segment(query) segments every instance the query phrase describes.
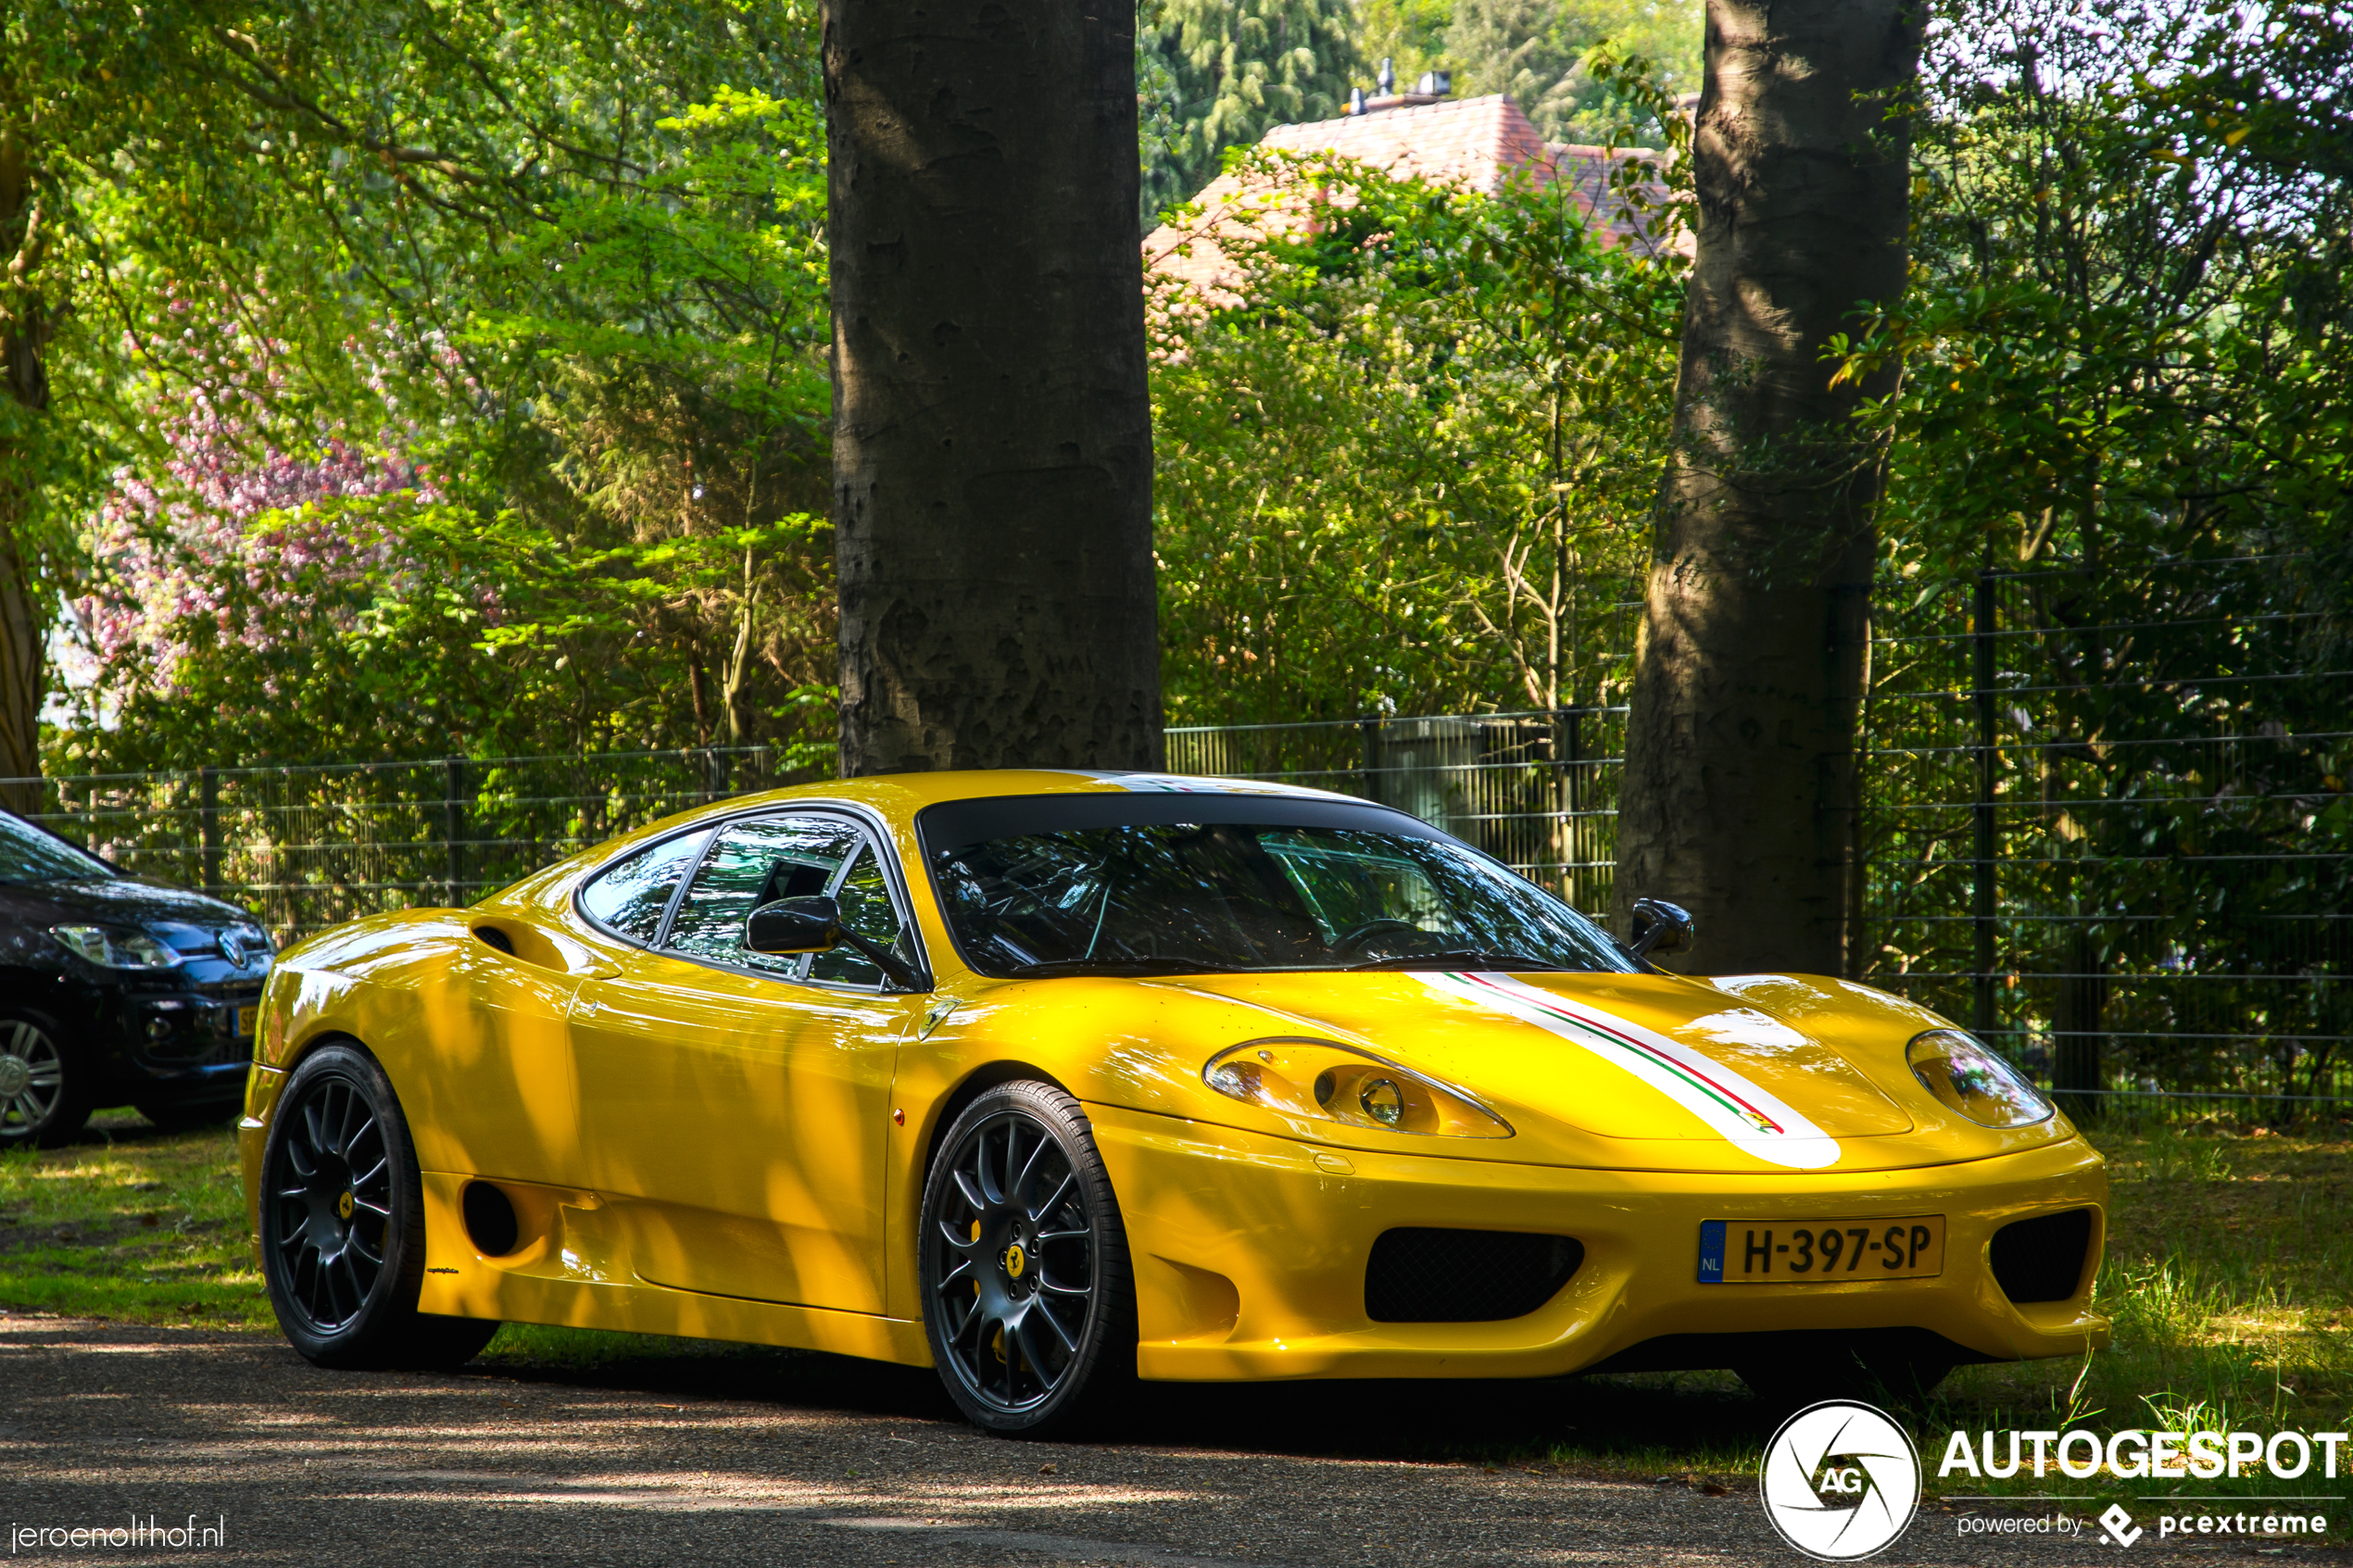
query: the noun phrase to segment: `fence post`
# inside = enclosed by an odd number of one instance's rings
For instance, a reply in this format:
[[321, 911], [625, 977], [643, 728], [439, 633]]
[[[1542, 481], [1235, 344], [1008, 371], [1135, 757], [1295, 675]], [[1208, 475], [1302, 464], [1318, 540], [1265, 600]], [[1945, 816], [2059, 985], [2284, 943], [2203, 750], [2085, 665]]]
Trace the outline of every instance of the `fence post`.
[[1976, 784], [1974, 809], [1974, 875], [1972, 922], [1974, 940], [1972, 1028], [1988, 1044], [1996, 1022], [1994, 985], [1996, 884], [1995, 880], [1996, 826], [1994, 794], [1996, 774], [1994, 670], [1995, 579], [1990, 569], [1978, 573], [1971, 626], [1976, 726]]
[[2060, 1108], [2079, 1123], [2097, 1121], [2102, 1111], [2102, 1037], [2106, 963], [2098, 951], [2091, 926], [2081, 920], [2082, 899], [2071, 896], [2069, 904], [2071, 919], [2064, 946], [2066, 974], [2061, 978], [2054, 1013], [2053, 1085]]
[[208, 765], [199, 769], [200, 808], [200, 833], [202, 884], [207, 894], [217, 898], [222, 897], [222, 851], [219, 818], [219, 784], [217, 768]]
[[1559, 785], [1554, 852], [1562, 864], [1558, 886], [1563, 897], [1578, 908], [1587, 907], [1578, 899], [1582, 873], [1570, 868], [1581, 859], [1579, 810], [1581, 797], [1581, 709], [1574, 706], [1554, 709], [1554, 756]]
[[464, 838], [466, 831], [465, 764], [463, 759], [451, 756], [445, 761], [445, 809], [447, 905], [453, 908], [464, 906]]
[[713, 802], [724, 798], [730, 792], [731, 758], [715, 746], [705, 749], [706, 798]]
[[1362, 772], [1364, 783], [1364, 798], [1379, 800], [1378, 779], [1381, 763], [1381, 735], [1382, 719], [1377, 715], [1368, 715], [1359, 721], [1362, 743]]

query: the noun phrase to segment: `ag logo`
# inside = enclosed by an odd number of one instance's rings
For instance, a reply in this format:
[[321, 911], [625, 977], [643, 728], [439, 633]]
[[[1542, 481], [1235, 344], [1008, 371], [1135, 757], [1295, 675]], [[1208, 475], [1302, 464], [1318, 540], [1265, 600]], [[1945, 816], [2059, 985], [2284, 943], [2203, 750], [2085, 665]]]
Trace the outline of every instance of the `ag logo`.
[[1807, 1407], [1783, 1424], [1766, 1449], [1759, 1487], [1767, 1515], [1785, 1542], [1808, 1556], [1831, 1562], [1857, 1560], [1878, 1553], [1900, 1537], [1913, 1516], [1921, 1490], [1918, 1453], [1905, 1429], [1880, 1410], [1858, 1402], [1832, 1400]]

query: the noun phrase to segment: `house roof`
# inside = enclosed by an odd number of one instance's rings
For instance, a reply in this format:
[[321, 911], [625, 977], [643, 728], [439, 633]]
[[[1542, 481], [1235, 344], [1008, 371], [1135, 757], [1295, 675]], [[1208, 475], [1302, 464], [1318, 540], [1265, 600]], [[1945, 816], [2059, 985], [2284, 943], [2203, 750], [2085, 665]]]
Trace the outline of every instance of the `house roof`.
[[[1578, 144], [1548, 143], [1508, 95], [1495, 94], [1466, 99], [1400, 96], [1368, 101], [1365, 112], [1316, 122], [1277, 126], [1265, 132], [1261, 146], [1295, 154], [1330, 153], [1363, 162], [1391, 174], [1457, 185], [1486, 194], [1500, 190], [1514, 171], [1524, 171], [1539, 188], [1569, 180], [1590, 221], [1597, 210], [1611, 244], [1643, 239], [1641, 230], [1608, 190], [1612, 162], [1656, 155]], [[1237, 202], [1263, 209], [1297, 205], [1258, 178], [1223, 172], [1194, 198], [1201, 216], [1179, 228], [1163, 224], [1145, 242], [1145, 270], [1155, 278], [1208, 295], [1229, 293], [1233, 273], [1216, 238], [1234, 230]]]

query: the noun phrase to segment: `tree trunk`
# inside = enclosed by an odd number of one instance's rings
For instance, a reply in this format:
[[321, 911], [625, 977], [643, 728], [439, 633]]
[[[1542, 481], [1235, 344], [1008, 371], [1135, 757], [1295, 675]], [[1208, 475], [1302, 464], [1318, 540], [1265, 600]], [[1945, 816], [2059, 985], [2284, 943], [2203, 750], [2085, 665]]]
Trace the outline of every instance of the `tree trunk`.
[[1894, 302], [1906, 281], [1909, 129], [1890, 105], [1916, 78], [1921, 12], [1887, 0], [1708, 0], [1705, 79], [1692, 152], [1700, 220], [1683, 332], [1673, 451], [1664, 482], [1629, 725], [1614, 898], [1620, 930], [1637, 896], [1665, 897], [1692, 909], [1699, 934], [1692, 967], [1716, 974], [1771, 969], [1851, 974], [1861, 960], [1847, 897], [1860, 870], [1856, 852], [1856, 729], [1867, 663], [1879, 458], [1851, 428], [1856, 402], [1894, 383], [1832, 386], [1827, 339], [1856, 325], [1860, 302]]
[[27, 533], [33, 521], [37, 439], [49, 400], [44, 356], [50, 326], [44, 298], [32, 282], [45, 241], [24, 145], [14, 133], [0, 130], [0, 374], [8, 406], [0, 409], [0, 807], [29, 812], [39, 805], [39, 772], [38, 725], [44, 687], [44, 655], [48, 618]]
[[824, 19], [836, 413], [834, 464], [841, 660], [841, 765], [845, 775], [955, 767], [1054, 766], [1159, 767], [1163, 754], [1151, 521], [1151, 433], [1143, 322], [1132, 6], [1020, 6], [954, 0], [912, 8], [870, 0], [826, 0]]

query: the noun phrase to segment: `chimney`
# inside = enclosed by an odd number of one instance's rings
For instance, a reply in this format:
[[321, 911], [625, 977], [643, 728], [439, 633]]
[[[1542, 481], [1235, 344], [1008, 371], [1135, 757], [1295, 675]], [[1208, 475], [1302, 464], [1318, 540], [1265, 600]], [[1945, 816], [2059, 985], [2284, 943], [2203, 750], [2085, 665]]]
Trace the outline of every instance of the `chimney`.
[[1451, 94], [1451, 70], [1430, 70], [1422, 75], [1414, 90], [1416, 96], [1442, 97]]
[[1352, 116], [1360, 116], [1365, 113], [1365, 95], [1362, 87], [1352, 87], [1347, 113]]
[[1379, 94], [1385, 97], [1393, 94], [1396, 81], [1390, 57], [1382, 57], [1376, 82]]

